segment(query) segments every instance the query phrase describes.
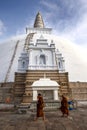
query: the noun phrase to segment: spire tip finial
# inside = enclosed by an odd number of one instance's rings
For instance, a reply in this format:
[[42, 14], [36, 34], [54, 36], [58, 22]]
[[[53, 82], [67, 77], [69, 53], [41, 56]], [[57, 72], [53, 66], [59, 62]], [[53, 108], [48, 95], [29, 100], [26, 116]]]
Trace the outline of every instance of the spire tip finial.
[[34, 28], [44, 28], [44, 24], [43, 19], [40, 12], [38, 10], [38, 12], [36, 16], [34, 24]]

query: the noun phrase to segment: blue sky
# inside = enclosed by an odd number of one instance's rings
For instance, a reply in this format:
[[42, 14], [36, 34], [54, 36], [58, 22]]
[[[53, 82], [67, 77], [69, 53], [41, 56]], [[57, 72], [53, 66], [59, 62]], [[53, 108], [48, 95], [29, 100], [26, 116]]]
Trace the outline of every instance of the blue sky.
[[67, 38], [77, 44], [85, 45], [83, 46], [87, 47], [87, 0], [0, 0], [0, 42], [4, 41], [4, 40], [16, 35], [25, 33], [25, 29], [27, 26], [32, 27], [35, 19], [35, 17], [38, 11], [40, 11], [43, 17], [44, 21], [46, 27], [52, 27], [56, 35], [61, 36]]

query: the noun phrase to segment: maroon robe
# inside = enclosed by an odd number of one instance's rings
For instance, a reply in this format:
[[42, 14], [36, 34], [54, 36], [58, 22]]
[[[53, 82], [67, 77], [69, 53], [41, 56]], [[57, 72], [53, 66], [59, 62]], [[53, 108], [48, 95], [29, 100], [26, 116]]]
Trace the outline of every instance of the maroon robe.
[[40, 95], [38, 98], [37, 107], [37, 117], [44, 117], [44, 111], [43, 113], [44, 104], [43, 99]]
[[62, 96], [61, 105], [61, 107], [60, 108], [63, 115], [66, 114], [68, 117], [69, 113], [68, 106], [68, 102], [66, 98], [67, 97]]

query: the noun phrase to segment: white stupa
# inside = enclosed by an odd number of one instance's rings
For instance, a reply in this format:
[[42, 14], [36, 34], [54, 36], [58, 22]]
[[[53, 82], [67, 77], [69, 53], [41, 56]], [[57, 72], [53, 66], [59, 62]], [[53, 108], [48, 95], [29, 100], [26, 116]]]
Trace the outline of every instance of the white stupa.
[[[28, 47], [27, 44], [28, 45], [27, 41], [29, 37], [28, 36], [29, 33], [33, 33], [32, 39], [29, 44], [30, 44], [31, 50], [34, 49], [35, 46], [40, 47], [40, 43], [42, 43], [42, 44], [41, 48], [46, 46], [50, 49], [50, 47], [55, 49], [56, 47], [56, 53], [57, 65], [54, 62], [52, 63], [51, 64], [50, 55], [54, 54], [44, 51], [44, 49], [40, 49], [42, 50], [38, 53], [42, 54], [41, 60], [42, 59], [44, 59], [44, 60], [39, 61], [42, 63], [40, 64], [45, 64], [45, 60], [44, 54], [46, 54], [47, 62], [48, 69], [53, 69], [52, 66], [54, 63], [55, 65], [53, 66], [58, 67], [58, 68], [60, 72], [64, 71], [69, 72], [69, 81], [87, 81], [87, 62], [84, 57], [84, 56], [78, 47], [72, 43], [65, 40], [60, 37], [56, 36], [52, 34], [52, 29], [50, 28], [45, 28], [44, 23], [42, 17], [40, 13], [38, 13], [33, 28], [26, 28], [26, 34], [21, 35], [9, 40], [4, 42], [5, 43], [0, 44], [0, 67], [1, 65], [0, 74], [0, 82], [14, 82], [14, 73], [19, 71], [19, 72], [23, 73], [27, 69], [36, 69], [40, 67], [38, 61], [38, 54], [36, 51], [35, 53], [37, 57], [33, 60], [32, 58], [35, 58], [32, 54], [31, 58], [32, 59], [32, 60], [28, 61], [28, 57], [24, 50], [26, 49], [27, 51]], [[26, 57], [26, 61], [27, 61], [26, 66], [24, 61], [23, 64], [25, 67], [25, 69], [21, 68], [20, 64], [21, 58]], [[27, 45], [24, 44], [26, 40]], [[43, 44], [45, 41], [45, 46]], [[28, 66], [27, 62], [28, 63], [30, 64]], [[48, 45], [51, 44], [51, 46]], [[37, 62], [37, 67], [36, 65]], [[40, 19], [40, 23], [39, 21]], [[41, 22], [42, 20], [42, 24]], [[65, 60], [65, 64], [64, 62]], [[37, 21], [39, 22], [36, 22]]]

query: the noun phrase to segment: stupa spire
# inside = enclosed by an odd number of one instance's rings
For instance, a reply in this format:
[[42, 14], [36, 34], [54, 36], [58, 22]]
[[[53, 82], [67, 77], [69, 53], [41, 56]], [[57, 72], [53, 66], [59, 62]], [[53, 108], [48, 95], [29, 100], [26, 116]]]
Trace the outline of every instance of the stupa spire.
[[39, 11], [36, 16], [34, 24], [34, 28], [44, 28], [44, 24], [43, 19]]

